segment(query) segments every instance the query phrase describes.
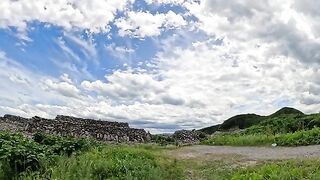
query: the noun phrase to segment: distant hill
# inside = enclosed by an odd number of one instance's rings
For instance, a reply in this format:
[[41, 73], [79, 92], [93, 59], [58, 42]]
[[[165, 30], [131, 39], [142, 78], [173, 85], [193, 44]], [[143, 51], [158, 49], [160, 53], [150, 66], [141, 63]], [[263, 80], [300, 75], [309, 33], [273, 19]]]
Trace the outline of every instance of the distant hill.
[[243, 114], [234, 116], [226, 120], [221, 124], [219, 124], [203, 128], [198, 131], [204, 132], [208, 134], [212, 134], [217, 131], [231, 131], [235, 129], [245, 129], [263, 122], [269, 120], [267, 119], [274, 118], [283, 116], [294, 115], [303, 115], [305, 114], [296, 109], [288, 107], [285, 107], [268, 116], [262, 116], [255, 114]]
[[203, 128], [197, 131], [205, 132], [204, 133], [208, 134], [212, 134], [218, 130], [221, 125], [222, 124], [216, 124], [218, 125], [214, 125], [209, 127]]
[[303, 115], [304, 113], [296, 109], [288, 107], [283, 107], [285, 108], [282, 108], [269, 116], [267, 117], [275, 117], [284, 115], [293, 114], [299, 115]]

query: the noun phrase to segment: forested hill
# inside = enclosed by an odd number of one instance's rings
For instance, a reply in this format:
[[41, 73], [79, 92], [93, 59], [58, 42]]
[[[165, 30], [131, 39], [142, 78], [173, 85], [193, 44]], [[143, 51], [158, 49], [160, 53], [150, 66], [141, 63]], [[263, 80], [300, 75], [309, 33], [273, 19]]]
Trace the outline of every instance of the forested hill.
[[302, 116], [307, 116], [302, 112], [296, 109], [288, 107], [285, 107], [268, 116], [263, 116], [255, 114], [243, 114], [234, 116], [226, 120], [221, 124], [219, 124], [204, 128], [199, 130], [199, 131], [204, 132], [208, 134], [211, 134], [217, 131], [231, 131], [234, 129], [245, 129], [254, 125], [258, 125], [260, 123], [265, 122], [272, 119], [282, 117], [281, 119], [284, 120], [286, 116], [288, 117], [293, 115]]

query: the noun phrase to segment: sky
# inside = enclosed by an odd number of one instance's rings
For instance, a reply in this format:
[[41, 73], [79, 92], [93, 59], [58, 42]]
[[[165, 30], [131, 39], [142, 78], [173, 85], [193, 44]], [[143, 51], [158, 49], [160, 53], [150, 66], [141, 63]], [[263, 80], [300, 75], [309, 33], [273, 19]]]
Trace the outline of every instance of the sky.
[[220, 123], [233, 115], [245, 113], [269, 114], [285, 106], [294, 107], [306, 113], [319, 113], [320, 103], [320, 0], [266, 0], [262, 1], [240, 0], [80, 0], [0, 0], [0, 115], [11, 114], [27, 117], [38, 116], [54, 118], [57, 114], [114, 121], [128, 122], [131, 127], [143, 128], [153, 133], [163, 133], [172, 132], [178, 129], [195, 129]]

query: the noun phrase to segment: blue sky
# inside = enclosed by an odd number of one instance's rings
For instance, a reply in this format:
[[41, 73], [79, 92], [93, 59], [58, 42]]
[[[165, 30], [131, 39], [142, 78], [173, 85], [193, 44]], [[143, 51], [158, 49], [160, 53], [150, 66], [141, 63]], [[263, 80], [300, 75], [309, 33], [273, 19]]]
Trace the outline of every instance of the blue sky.
[[116, 1], [100, 0], [84, 1], [62, 0], [57, 2], [49, 0], [39, 2], [35, 0], [20, 0], [16, 1], [4, 0], [0, 2], [0, 93], [0, 114], [13, 114], [30, 117], [37, 115], [50, 118], [60, 114], [128, 122], [133, 126], [147, 129], [153, 132], [171, 132], [177, 129], [192, 129], [219, 123], [230, 116], [241, 113], [253, 113], [268, 114], [284, 106], [292, 106], [308, 113], [317, 112], [320, 106], [319, 57], [318, 50], [320, 46], [318, 12], [312, 7], [320, 7], [316, 0], [308, 0], [303, 3], [297, 0], [292, 1], [286, 0], [280, 3], [274, 0], [268, 0], [263, 2], [207, 0], [123, 0]]

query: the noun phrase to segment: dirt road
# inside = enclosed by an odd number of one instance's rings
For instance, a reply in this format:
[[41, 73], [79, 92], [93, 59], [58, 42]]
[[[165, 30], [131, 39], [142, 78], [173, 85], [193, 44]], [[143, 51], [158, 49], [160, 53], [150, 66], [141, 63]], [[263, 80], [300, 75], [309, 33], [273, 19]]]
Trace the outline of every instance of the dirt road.
[[307, 158], [311, 158], [320, 157], [320, 145], [307, 146], [295, 147], [242, 147], [220, 146], [193, 145], [195, 146], [186, 146], [172, 152], [172, 155], [178, 158], [184, 159], [202, 157], [210, 156], [211, 157], [227, 157], [234, 156], [241, 157], [245, 159], [256, 160], [273, 160], [290, 159]]

